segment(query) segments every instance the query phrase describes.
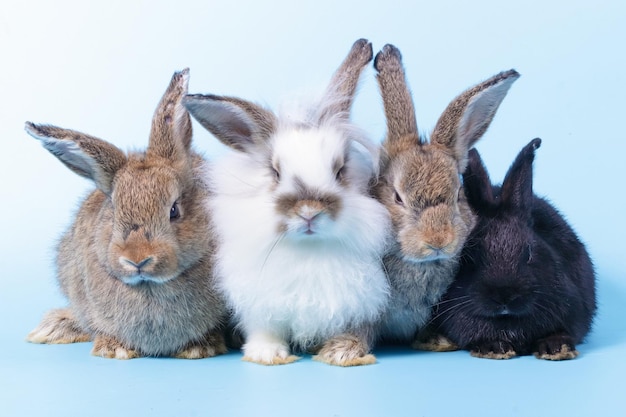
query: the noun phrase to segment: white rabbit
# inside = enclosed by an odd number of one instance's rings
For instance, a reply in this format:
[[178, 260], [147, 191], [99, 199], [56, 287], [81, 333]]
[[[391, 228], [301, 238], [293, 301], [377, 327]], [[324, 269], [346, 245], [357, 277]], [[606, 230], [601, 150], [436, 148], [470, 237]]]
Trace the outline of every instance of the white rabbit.
[[244, 360], [265, 364], [284, 364], [299, 359], [291, 354], [291, 348], [317, 352], [315, 359], [334, 365], [347, 366], [374, 363], [376, 358], [369, 354], [374, 324], [386, 306], [389, 290], [381, 259], [390, 235], [391, 225], [388, 211], [369, 194], [371, 183], [376, 177], [379, 149], [348, 121], [352, 101], [362, 69], [373, 59], [371, 43], [359, 39], [335, 74], [323, 98], [315, 107], [288, 117], [281, 117], [255, 104], [237, 98], [208, 95], [190, 95], [183, 101], [190, 113], [222, 142], [236, 151], [215, 162], [208, 177], [214, 191], [209, 203], [219, 241], [216, 265], [218, 283], [234, 311], [235, 317], [245, 337]]

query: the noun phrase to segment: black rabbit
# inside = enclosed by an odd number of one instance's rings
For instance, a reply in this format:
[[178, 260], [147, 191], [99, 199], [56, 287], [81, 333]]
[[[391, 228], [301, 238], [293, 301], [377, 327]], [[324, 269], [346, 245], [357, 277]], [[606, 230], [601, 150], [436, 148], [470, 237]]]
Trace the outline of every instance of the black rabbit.
[[474, 148], [470, 151], [468, 168], [463, 176], [465, 193], [472, 209], [478, 216], [478, 221], [463, 251], [460, 271], [436, 309], [434, 323], [436, 328], [462, 349], [470, 350], [472, 356], [495, 359], [503, 359], [534, 353], [537, 358], [552, 360], [572, 359], [578, 355], [575, 346], [583, 341], [590, 329], [596, 309], [595, 276], [592, 262], [585, 248], [569, 225], [554, 207], [545, 200], [532, 193], [532, 167], [535, 151], [541, 145], [541, 139], [536, 138], [523, 148], [508, 171], [501, 187], [492, 186], [479, 154]]

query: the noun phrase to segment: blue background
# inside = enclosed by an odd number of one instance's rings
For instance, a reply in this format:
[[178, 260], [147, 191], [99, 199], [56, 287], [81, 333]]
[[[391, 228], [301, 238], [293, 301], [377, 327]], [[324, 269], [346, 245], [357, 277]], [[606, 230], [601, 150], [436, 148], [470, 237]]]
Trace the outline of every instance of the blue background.
[[[0, 415], [122, 416], [126, 415], [421, 416], [444, 415], [483, 416], [623, 416], [626, 408], [624, 386], [626, 343], [626, 262], [622, 243], [626, 232], [622, 169], [625, 150], [626, 3], [622, 1], [429, 1], [341, 2], [330, 0], [302, 1], [109, 1], [98, 4], [80, 1], [10, 1], [0, 5], [0, 167], [2, 178], [0, 213], [0, 316], [3, 320], [0, 333]], [[506, 361], [473, 359], [467, 352], [429, 353], [390, 348], [377, 350], [378, 365], [344, 370], [317, 363], [307, 356], [290, 366], [267, 367], [241, 362], [239, 352], [204, 360], [142, 359], [119, 361], [90, 357], [90, 344], [49, 346], [27, 344], [23, 339], [48, 309], [65, 305], [55, 284], [52, 247], [91, 184], [70, 172], [22, 130], [26, 120], [72, 128], [104, 138], [124, 149], [145, 147], [152, 113], [174, 70], [191, 67], [190, 92], [236, 95], [276, 107], [284, 97], [323, 88], [355, 39], [368, 37], [377, 52], [386, 43], [394, 43], [402, 51], [421, 129], [429, 132], [447, 103], [462, 90], [504, 69], [515, 68], [523, 75], [513, 86], [478, 147], [494, 181], [500, 181], [519, 149], [535, 136], [544, 139], [535, 164], [535, 192], [551, 199], [568, 218], [590, 250], [597, 268], [599, 309], [594, 329], [577, 360], [554, 363], [527, 357]], [[372, 67], [364, 75], [352, 118], [378, 140], [384, 136], [385, 122]], [[212, 159], [225, 151], [217, 141], [196, 124], [194, 145]]]

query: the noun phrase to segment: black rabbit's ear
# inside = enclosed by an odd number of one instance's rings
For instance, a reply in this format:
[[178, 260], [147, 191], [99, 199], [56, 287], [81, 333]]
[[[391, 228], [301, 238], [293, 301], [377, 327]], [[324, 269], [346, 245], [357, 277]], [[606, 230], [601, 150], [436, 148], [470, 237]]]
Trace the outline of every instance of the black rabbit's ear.
[[518, 209], [522, 212], [530, 213], [533, 198], [532, 179], [533, 173], [532, 166], [535, 154], [535, 150], [539, 148], [541, 144], [541, 139], [536, 138], [522, 149], [509, 169], [503, 182], [502, 189], [502, 201], [505, 206], [514, 209]]
[[477, 150], [473, 147], [468, 154], [468, 164], [463, 176], [464, 191], [470, 205], [474, 210], [478, 210], [493, 203], [493, 191], [491, 182], [487, 171]]

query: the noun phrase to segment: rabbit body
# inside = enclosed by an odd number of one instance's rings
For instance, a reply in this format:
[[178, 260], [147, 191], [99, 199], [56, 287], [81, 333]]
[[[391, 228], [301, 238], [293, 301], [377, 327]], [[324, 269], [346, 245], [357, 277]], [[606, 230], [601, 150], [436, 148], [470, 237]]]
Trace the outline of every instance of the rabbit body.
[[383, 154], [381, 158], [380, 180], [375, 189], [377, 197], [387, 208], [391, 216], [394, 234], [394, 242], [384, 257], [384, 265], [388, 275], [391, 288], [390, 302], [379, 324], [376, 337], [380, 340], [412, 344], [416, 348], [435, 350], [448, 350], [456, 348], [442, 338], [432, 336], [426, 327], [433, 308], [451, 283], [458, 269], [459, 259], [464, 242], [474, 226], [475, 218], [468, 205], [461, 185], [460, 176], [466, 167], [468, 150], [484, 134], [511, 85], [520, 75], [514, 70], [503, 72], [465, 91], [450, 103], [440, 117], [428, 141], [418, 132], [412, 98], [407, 84], [399, 50], [392, 45], [387, 45], [377, 54], [374, 64], [387, 119], [387, 134], [383, 144]]
[[316, 359], [331, 364], [345, 366], [371, 363], [375, 360], [369, 353], [373, 325], [385, 307], [389, 291], [381, 260], [390, 232], [389, 213], [369, 193], [370, 182], [374, 179], [377, 160], [376, 147], [347, 120], [361, 70], [372, 57], [371, 44], [364, 40], [358, 40], [336, 73], [324, 98], [313, 106], [294, 110], [279, 116], [260, 106], [237, 98], [206, 95], [189, 95], [185, 103], [191, 114], [220, 140], [235, 151], [213, 164], [209, 176], [213, 193], [209, 201], [219, 239], [216, 268], [219, 284], [229, 302], [244, 337], [244, 359], [263, 364], [280, 364], [295, 361], [290, 348], [317, 352]]
[[221, 327], [226, 313], [225, 304], [213, 283], [212, 262], [214, 246], [210, 216], [204, 203], [209, 193], [205, 182], [206, 162], [190, 149], [191, 127], [189, 117], [181, 102], [187, 86], [188, 74], [187, 70], [175, 74], [154, 116], [150, 144], [146, 152], [126, 154], [104, 141], [77, 132], [50, 126], [27, 123], [27, 131], [71, 169], [95, 182], [98, 187], [82, 203], [74, 221], [59, 243], [56, 258], [58, 280], [62, 291], [69, 301], [69, 308], [50, 311], [41, 323], [28, 337], [31, 342], [54, 343], [94, 340], [93, 355], [123, 359], [141, 356], [175, 356], [190, 358], [212, 356], [225, 351]]
[[[324, 184], [324, 166], [314, 167], [306, 178], [300, 176], [303, 183], [337, 193], [337, 205], [343, 206], [335, 218], [318, 225], [317, 236], [307, 236], [298, 231], [298, 220], [287, 219], [275, 208], [280, 195], [298, 191], [289, 187], [284, 191], [277, 189], [264, 161], [259, 163], [239, 154], [232, 154], [213, 165], [210, 176], [215, 191], [210, 204], [220, 238], [219, 259], [217, 264], [221, 287], [228, 296], [245, 329], [271, 327], [273, 331], [302, 348], [310, 348], [354, 325], [371, 321], [377, 318], [387, 299], [388, 288], [380, 262], [380, 254], [384, 247], [389, 220], [383, 208], [373, 199], [365, 195], [368, 177], [361, 179], [357, 176], [353, 187], [339, 188], [332, 177]], [[283, 163], [281, 175], [285, 176], [287, 160], [302, 168], [301, 163], [328, 162], [331, 155], [320, 154], [316, 139], [340, 135], [330, 129], [323, 134], [318, 130], [305, 133], [289, 130], [277, 133], [272, 148], [277, 152], [292, 145], [279, 142], [301, 140], [306, 143], [301, 155], [294, 155], [292, 148], [284, 158], [277, 157]], [[350, 162], [363, 163], [356, 154]], [[282, 235], [284, 226], [291, 230]]]
[[496, 359], [506, 359], [519, 355], [535, 354], [539, 358], [553, 360], [572, 359], [578, 355], [575, 345], [582, 342], [590, 329], [596, 309], [595, 276], [592, 262], [584, 246], [560, 213], [550, 203], [532, 193], [532, 163], [535, 151], [540, 145], [540, 139], [535, 139], [522, 150], [509, 170], [501, 187], [492, 186], [478, 154], [474, 149], [470, 156], [470, 164], [465, 174], [465, 188], [471, 205], [478, 215], [478, 222], [464, 249], [459, 273], [438, 307], [437, 323], [439, 330], [462, 348], [470, 350], [473, 356]]

